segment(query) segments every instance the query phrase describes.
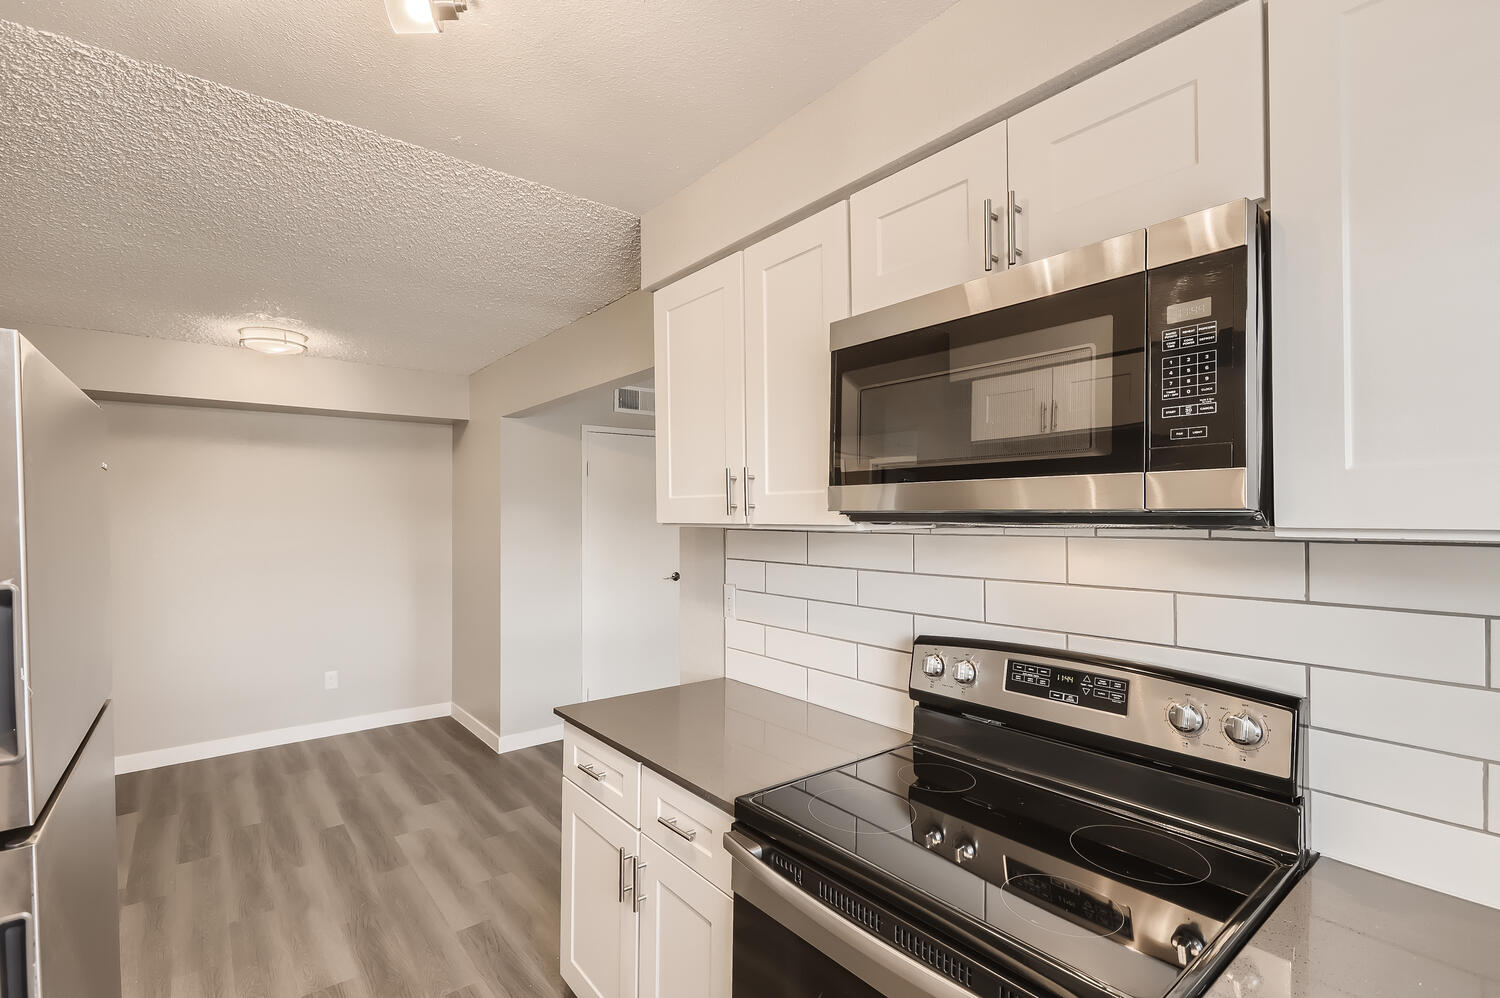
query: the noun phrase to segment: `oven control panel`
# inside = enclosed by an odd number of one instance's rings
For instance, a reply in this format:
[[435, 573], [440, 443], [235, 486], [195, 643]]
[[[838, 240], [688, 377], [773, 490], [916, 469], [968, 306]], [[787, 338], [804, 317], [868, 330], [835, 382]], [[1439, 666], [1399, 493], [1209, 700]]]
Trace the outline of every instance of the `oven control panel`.
[[[942, 699], [962, 708], [967, 704], [1085, 730], [1201, 760], [1283, 779], [1293, 778], [1296, 715], [1284, 706], [1220, 689], [1187, 676], [1156, 669], [1136, 671], [1127, 665], [1069, 657], [1067, 652], [1044, 653], [1034, 648], [1010, 648], [999, 644], [965, 645], [924, 637], [914, 645], [910, 684], [913, 694]], [[965, 663], [963, 682], [956, 675], [951, 663]]]

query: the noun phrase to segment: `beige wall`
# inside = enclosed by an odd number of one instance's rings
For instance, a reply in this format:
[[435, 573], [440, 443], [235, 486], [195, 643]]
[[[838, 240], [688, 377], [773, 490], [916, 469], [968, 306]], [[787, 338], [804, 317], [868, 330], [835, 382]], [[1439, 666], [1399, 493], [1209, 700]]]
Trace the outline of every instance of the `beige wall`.
[[1240, 0], [963, 0], [727, 161], [642, 217], [642, 288], [653, 289], [719, 255], [832, 202], [903, 165], [1006, 117], [1203, 19], [1236, 5]]
[[[106, 402], [111, 490], [111, 600], [116, 648], [117, 755], [129, 755], [284, 728], [450, 701], [452, 594], [452, 430], [445, 425]], [[323, 672], [337, 669], [342, 676], [339, 690], [324, 692]]]
[[468, 386], [466, 377], [405, 370], [310, 357], [270, 357], [243, 348], [181, 342], [104, 332], [24, 323], [17, 328], [70, 378], [94, 397], [235, 408], [248, 408], [448, 422], [465, 419], [468, 414]]

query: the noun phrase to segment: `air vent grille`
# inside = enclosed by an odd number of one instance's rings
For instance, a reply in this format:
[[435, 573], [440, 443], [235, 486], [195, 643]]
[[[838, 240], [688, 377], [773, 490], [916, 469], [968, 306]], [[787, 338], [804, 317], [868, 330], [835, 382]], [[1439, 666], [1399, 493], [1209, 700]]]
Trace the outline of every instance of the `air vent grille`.
[[818, 886], [818, 895], [823, 902], [873, 932], [881, 933], [881, 917], [879, 913], [851, 896], [825, 882], [820, 882]]
[[654, 389], [635, 387], [623, 387], [615, 389], [615, 413], [654, 414]]
[[894, 935], [895, 942], [914, 957], [963, 986], [973, 988], [973, 968], [968, 962], [954, 956], [944, 948], [929, 942], [920, 936], [908, 930], [904, 926], [896, 925]]
[[803, 873], [800, 867], [777, 852], [770, 852], [769, 856], [772, 866], [780, 871], [800, 887], [803, 883]]

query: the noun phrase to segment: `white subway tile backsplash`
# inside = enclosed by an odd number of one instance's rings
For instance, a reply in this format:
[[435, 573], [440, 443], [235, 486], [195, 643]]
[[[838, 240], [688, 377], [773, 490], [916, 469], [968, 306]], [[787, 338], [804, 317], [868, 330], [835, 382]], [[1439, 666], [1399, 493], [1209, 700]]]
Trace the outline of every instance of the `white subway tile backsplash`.
[[807, 534], [799, 531], [782, 531], [751, 529], [730, 529], [725, 531], [725, 549], [727, 558], [748, 560], [805, 563], [807, 551]]
[[975, 620], [984, 618], [984, 583], [978, 579], [954, 578], [937, 576], [861, 571], [859, 575], [859, 602], [861, 606], [930, 614], [939, 614]]
[[725, 565], [725, 581], [740, 590], [751, 591], [764, 591], [765, 585], [766, 565], [761, 562], [727, 559]]
[[763, 655], [765, 643], [765, 627], [761, 624], [735, 619], [727, 619], [725, 623], [726, 647]]
[[1487, 785], [1488, 819], [1487, 826], [1490, 831], [1500, 833], [1500, 781], [1500, 765], [1489, 763], [1487, 767]]
[[857, 646], [849, 642], [803, 632], [768, 628], [765, 637], [765, 656], [787, 661], [814, 669], [850, 676], [857, 674]]
[[1482, 828], [1485, 820], [1483, 796], [1485, 763], [1477, 761], [1320, 730], [1311, 731], [1308, 752], [1312, 788], [1458, 824]]
[[973, 536], [934, 534], [915, 538], [915, 566], [917, 572], [940, 575], [1050, 582], [1064, 582], [1067, 574], [1067, 539], [1058, 537], [1016, 536]]
[[1489, 651], [1488, 666], [1491, 686], [1500, 688], [1500, 621], [1490, 620], [1488, 624], [1489, 638]]
[[783, 596], [751, 592], [736, 592], [736, 617], [745, 621], [796, 630], [806, 630], [807, 608], [805, 600]]
[[1313, 669], [1309, 702], [1314, 727], [1398, 741], [1423, 748], [1500, 761], [1500, 691], [1459, 687], [1319, 669]]
[[1139, 644], [1080, 635], [1070, 635], [1067, 646], [1072, 650], [1183, 671], [1187, 673], [1265, 688], [1298, 696], [1307, 696], [1307, 666], [1262, 659], [1246, 658], [1167, 646]]
[[1068, 581], [1075, 584], [1300, 600], [1305, 596], [1306, 579], [1303, 544], [1290, 542], [1250, 545], [1227, 545], [1209, 540], [1173, 539], [1131, 539], [1103, 536], [1068, 539]]
[[1500, 907], [1500, 877], [1492, 874], [1500, 868], [1500, 836], [1469, 830], [1319, 793], [1312, 795], [1313, 848], [1346, 862], [1494, 907]]
[[919, 615], [915, 620], [914, 634], [936, 636], [970, 640], [982, 640], [1036, 645], [1044, 647], [1063, 648], [1066, 644], [1066, 635], [1060, 632], [1042, 631], [1008, 626]]
[[906, 692], [825, 673], [814, 672], [808, 674], [807, 699], [811, 702], [909, 732], [913, 725], [913, 704]]
[[772, 563], [765, 566], [765, 587], [767, 592], [832, 602], [857, 603], [857, 573], [850, 569]]
[[1310, 590], [1313, 601], [1438, 611], [1442, 612], [1500, 615], [1500, 547], [1356, 543], [1315, 543], [1310, 546]]
[[1171, 643], [1173, 639], [1173, 597], [1169, 594], [1073, 586], [991, 581], [986, 584], [986, 621], [1136, 640], [1153, 643]]
[[859, 533], [812, 533], [807, 536], [807, 560], [811, 564], [889, 571], [913, 571], [913, 536], [909, 534]]
[[803, 667], [736, 650], [727, 650], [725, 658], [725, 678], [739, 681], [791, 697], [804, 700], [808, 699], [807, 670]]
[[911, 615], [881, 610], [819, 602], [808, 604], [807, 629], [811, 632], [858, 642], [910, 652], [913, 634]]
[[1177, 598], [1178, 641], [1180, 645], [1274, 659], [1305, 662], [1357, 670], [1453, 682], [1483, 684], [1485, 672], [1484, 627], [1479, 619], [1368, 609], [1230, 599], [1185, 595]]
[[904, 690], [909, 688], [910, 680], [911, 654], [867, 645], [860, 645], [858, 649], [857, 675], [859, 679], [880, 685]]

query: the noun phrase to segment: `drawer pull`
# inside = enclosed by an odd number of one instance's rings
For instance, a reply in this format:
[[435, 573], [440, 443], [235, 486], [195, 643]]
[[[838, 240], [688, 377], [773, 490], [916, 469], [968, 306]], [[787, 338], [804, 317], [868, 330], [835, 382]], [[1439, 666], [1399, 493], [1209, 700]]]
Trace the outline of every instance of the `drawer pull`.
[[690, 843], [696, 839], [697, 831], [692, 829], [685, 829], [678, 825], [675, 818], [663, 817], [658, 817], [657, 822]]
[[577, 763], [576, 768], [595, 781], [605, 781], [607, 773], [587, 763]]

